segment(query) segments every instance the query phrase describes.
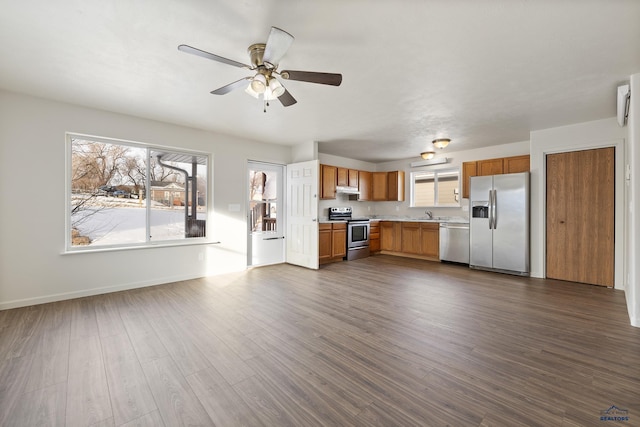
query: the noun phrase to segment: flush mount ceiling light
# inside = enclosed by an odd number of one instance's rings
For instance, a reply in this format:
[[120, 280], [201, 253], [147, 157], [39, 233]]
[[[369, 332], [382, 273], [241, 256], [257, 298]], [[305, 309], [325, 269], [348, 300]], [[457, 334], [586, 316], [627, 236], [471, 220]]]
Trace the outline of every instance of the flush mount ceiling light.
[[437, 148], [443, 149], [443, 148], [447, 147], [451, 140], [448, 138], [440, 138], [432, 141], [433, 145]]
[[435, 151], [424, 151], [426, 152], [422, 152], [421, 155], [422, 159], [427, 160], [428, 160], [432, 159], [435, 155], [436, 154]]

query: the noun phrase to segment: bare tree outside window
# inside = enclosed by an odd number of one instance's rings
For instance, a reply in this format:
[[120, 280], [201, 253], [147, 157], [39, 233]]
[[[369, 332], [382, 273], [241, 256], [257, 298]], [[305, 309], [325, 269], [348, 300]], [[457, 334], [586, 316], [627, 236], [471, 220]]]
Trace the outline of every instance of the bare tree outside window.
[[[204, 225], [206, 217], [207, 170], [207, 156], [163, 151], [130, 144], [69, 136], [69, 150], [71, 159], [70, 184], [70, 222], [71, 234], [70, 247], [80, 246], [123, 245], [146, 243], [152, 240], [171, 240], [195, 237], [204, 237]], [[156, 201], [154, 189], [162, 188], [163, 195], [167, 190], [172, 195], [171, 200]], [[159, 153], [165, 155], [166, 162], [159, 161]], [[146, 212], [151, 212], [151, 223], [147, 224], [149, 217]]]

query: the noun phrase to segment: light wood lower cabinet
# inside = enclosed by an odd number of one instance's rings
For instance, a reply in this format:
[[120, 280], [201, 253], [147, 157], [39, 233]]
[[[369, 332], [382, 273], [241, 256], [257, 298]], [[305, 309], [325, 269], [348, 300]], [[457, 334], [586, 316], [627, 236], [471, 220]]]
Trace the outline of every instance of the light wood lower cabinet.
[[401, 235], [402, 231], [400, 222], [382, 221], [380, 224], [380, 241], [381, 251], [394, 252], [401, 252]]
[[319, 223], [319, 260], [321, 264], [324, 262], [329, 262], [331, 258], [332, 250], [332, 224]]
[[405, 253], [412, 254], [420, 255], [422, 251], [421, 246], [421, 230], [420, 223], [407, 223], [401, 223], [401, 252]]
[[347, 223], [319, 223], [319, 263], [322, 264], [338, 261], [342, 261], [346, 255]]
[[380, 235], [380, 221], [371, 221], [370, 224], [369, 245], [370, 249], [370, 253], [374, 254], [380, 252], [381, 248]]
[[344, 222], [339, 224], [333, 224], [332, 231], [332, 247], [331, 251], [333, 259], [337, 258], [341, 259], [345, 257], [347, 249], [346, 247], [347, 235], [347, 226]]
[[432, 260], [439, 260], [439, 223], [408, 222], [380, 221], [380, 248], [383, 253]]
[[439, 259], [439, 223], [421, 223], [421, 255], [426, 257], [435, 259]]

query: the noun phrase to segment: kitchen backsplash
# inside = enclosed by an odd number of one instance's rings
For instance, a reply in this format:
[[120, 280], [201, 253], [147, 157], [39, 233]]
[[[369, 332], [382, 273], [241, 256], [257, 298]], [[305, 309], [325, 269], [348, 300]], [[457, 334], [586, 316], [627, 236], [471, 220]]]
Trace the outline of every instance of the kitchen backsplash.
[[[353, 208], [353, 217], [387, 217], [410, 218], [417, 218], [424, 217], [427, 210], [432, 212], [433, 216], [448, 217], [469, 218], [469, 212], [461, 207], [437, 208], [409, 208], [409, 201], [401, 202], [361, 202], [349, 200], [347, 195], [342, 194], [338, 194], [336, 199], [328, 200], [319, 200], [319, 215], [320, 219], [328, 217], [328, 209], [331, 207], [340, 207], [349, 206]], [[462, 199], [462, 204], [468, 206], [468, 199]]]

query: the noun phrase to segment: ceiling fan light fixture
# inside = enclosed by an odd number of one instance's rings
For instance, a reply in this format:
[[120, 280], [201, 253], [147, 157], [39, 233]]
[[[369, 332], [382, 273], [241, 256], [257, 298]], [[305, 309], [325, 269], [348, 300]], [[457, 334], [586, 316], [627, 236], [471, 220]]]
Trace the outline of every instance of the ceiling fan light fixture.
[[272, 77], [269, 81], [269, 88], [271, 92], [275, 98], [280, 97], [285, 91], [285, 89], [277, 79]]
[[265, 91], [263, 95], [265, 101], [272, 101], [276, 99], [278, 99], [277, 98], [271, 89], [270, 86], [267, 86]]
[[260, 94], [264, 93], [266, 89], [267, 85], [266, 78], [263, 74], [259, 73], [257, 73], [253, 78], [250, 85], [252, 90], [257, 93]]
[[420, 154], [423, 160], [428, 160], [432, 159], [435, 155], [436, 154], [435, 151], [425, 151]]
[[246, 87], [245, 92], [246, 93], [253, 97], [259, 100], [260, 94], [256, 92], [252, 89], [252, 84], [250, 84]]
[[443, 148], [447, 147], [451, 140], [448, 138], [440, 138], [432, 141], [433, 145], [437, 148], [443, 149]]

